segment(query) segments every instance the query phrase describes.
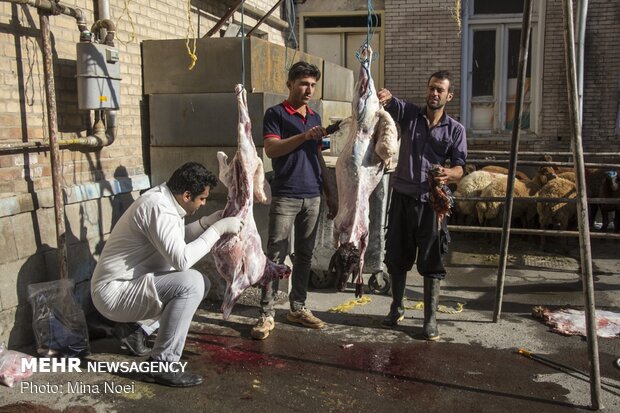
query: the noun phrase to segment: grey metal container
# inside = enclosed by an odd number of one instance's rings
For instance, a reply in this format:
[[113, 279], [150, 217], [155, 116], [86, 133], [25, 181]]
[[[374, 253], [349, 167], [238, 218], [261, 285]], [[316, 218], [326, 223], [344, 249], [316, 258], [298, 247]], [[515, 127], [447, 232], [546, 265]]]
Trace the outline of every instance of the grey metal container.
[[[385, 254], [385, 233], [389, 194], [389, 174], [385, 174], [370, 196], [369, 205], [369, 241], [365, 256], [363, 273], [383, 277], [384, 266], [383, 262]], [[335, 280], [328, 272], [329, 263], [335, 250], [333, 246], [333, 221], [327, 219], [327, 208], [323, 200], [320, 216], [315, 247], [313, 252], [311, 282], [317, 287], [325, 287], [335, 285]], [[334, 176], [325, 178], [335, 180], [335, 168], [327, 168], [327, 174]]]
[[119, 109], [120, 105], [120, 70], [119, 51], [114, 47], [108, 45], [85, 42], [77, 43], [77, 68], [78, 108], [82, 110], [113, 109]]

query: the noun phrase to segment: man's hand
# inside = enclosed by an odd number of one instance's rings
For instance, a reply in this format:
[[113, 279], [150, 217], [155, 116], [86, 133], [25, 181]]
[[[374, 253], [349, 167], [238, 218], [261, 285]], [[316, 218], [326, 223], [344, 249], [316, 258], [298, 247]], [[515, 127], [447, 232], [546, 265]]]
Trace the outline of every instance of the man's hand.
[[440, 185], [444, 185], [450, 183], [456, 183], [462, 177], [463, 171], [462, 167], [456, 166], [457, 167], [450, 168], [440, 167], [438, 172], [434, 178], [435, 182]]
[[210, 215], [201, 217], [199, 221], [202, 228], [206, 230], [209, 227], [213, 225], [216, 221], [220, 220], [223, 210], [218, 210], [211, 214]]
[[325, 129], [323, 127], [319, 126], [315, 126], [310, 129], [304, 133], [304, 136], [305, 140], [311, 140], [320, 141], [327, 133]]
[[383, 106], [387, 106], [385, 105], [389, 104], [393, 97], [391, 92], [387, 89], [381, 89], [377, 92], [377, 96], [379, 100], [379, 103]]
[[238, 235], [241, 231], [244, 225], [244, 221], [237, 217], [226, 217], [215, 222], [211, 227], [216, 230], [220, 236], [225, 234], [229, 234]]
[[333, 220], [336, 216], [338, 212], [339, 207], [338, 203], [334, 198], [336, 197], [331, 196], [326, 198], [326, 201], [328, 209], [327, 217], [329, 220]]

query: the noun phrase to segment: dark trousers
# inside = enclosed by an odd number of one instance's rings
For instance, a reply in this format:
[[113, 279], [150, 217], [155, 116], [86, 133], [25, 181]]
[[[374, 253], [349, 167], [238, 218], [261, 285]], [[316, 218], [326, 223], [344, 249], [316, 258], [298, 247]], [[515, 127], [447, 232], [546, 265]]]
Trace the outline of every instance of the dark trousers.
[[405, 287], [406, 274], [416, 262], [418, 272], [425, 277], [440, 279], [445, 278], [446, 273], [443, 263], [443, 255], [448, 252], [449, 234], [444, 220], [438, 229], [436, 213], [427, 202], [393, 191], [388, 216], [388, 228], [386, 238], [386, 252], [384, 262], [392, 278], [392, 289], [395, 303], [400, 307]]

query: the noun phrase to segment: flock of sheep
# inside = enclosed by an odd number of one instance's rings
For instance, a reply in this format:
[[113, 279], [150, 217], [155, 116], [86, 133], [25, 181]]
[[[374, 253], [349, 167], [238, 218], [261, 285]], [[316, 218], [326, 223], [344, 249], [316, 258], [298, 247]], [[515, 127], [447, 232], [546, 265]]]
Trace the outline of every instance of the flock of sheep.
[[[544, 166], [539, 168], [534, 176], [530, 177], [518, 170], [514, 186], [514, 201], [512, 215], [514, 224], [523, 228], [533, 228], [563, 230], [576, 227], [576, 202], [519, 202], [516, 198], [525, 197], [550, 198], [575, 198], [577, 194], [575, 173], [572, 169]], [[452, 223], [464, 225], [501, 226], [503, 214], [503, 201], [469, 201], [465, 198], [506, 197], [508, 169], [497, 166], [486, 166], [481, 169], [469, 172], [458, 183], [453, 193], [457, 199], [454, 209]], [[620, 185], [617, 170], [599, 169], [586, 169], [586, 192], [588, 198], [620, 198]], [[614, 232], [620, 232], [620, 204], [598, 204], [589, 203], [589, 218], [591, 228], [598, 211], [602, 214], [602, 232], [609, 228], [610, 218], [613, 212]]]

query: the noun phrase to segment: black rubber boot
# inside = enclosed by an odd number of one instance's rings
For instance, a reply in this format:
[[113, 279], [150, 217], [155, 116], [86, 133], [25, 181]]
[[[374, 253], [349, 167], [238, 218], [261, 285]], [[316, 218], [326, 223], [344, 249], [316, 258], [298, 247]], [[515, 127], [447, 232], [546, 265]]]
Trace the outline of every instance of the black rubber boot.
[[406, 273], [398, 274], [400, 273], [390, 274], [392, 285], [392, 294], [393, 300], [391, 305], [389, 314], [381, 322], [382, 327], [395, 327], [398, 323], [404, 319], [404, 315], [405, 313], [403, 305], [403, 301], [406, 282]]
[[436, 315], [439, 301], [440, 289], [440, 280], [438, 279], [428, 277], [424, 277], [424, 316], [423, 335], [426, 340], [433, 341], [437, 340], [440, 338], [437, 326]]

